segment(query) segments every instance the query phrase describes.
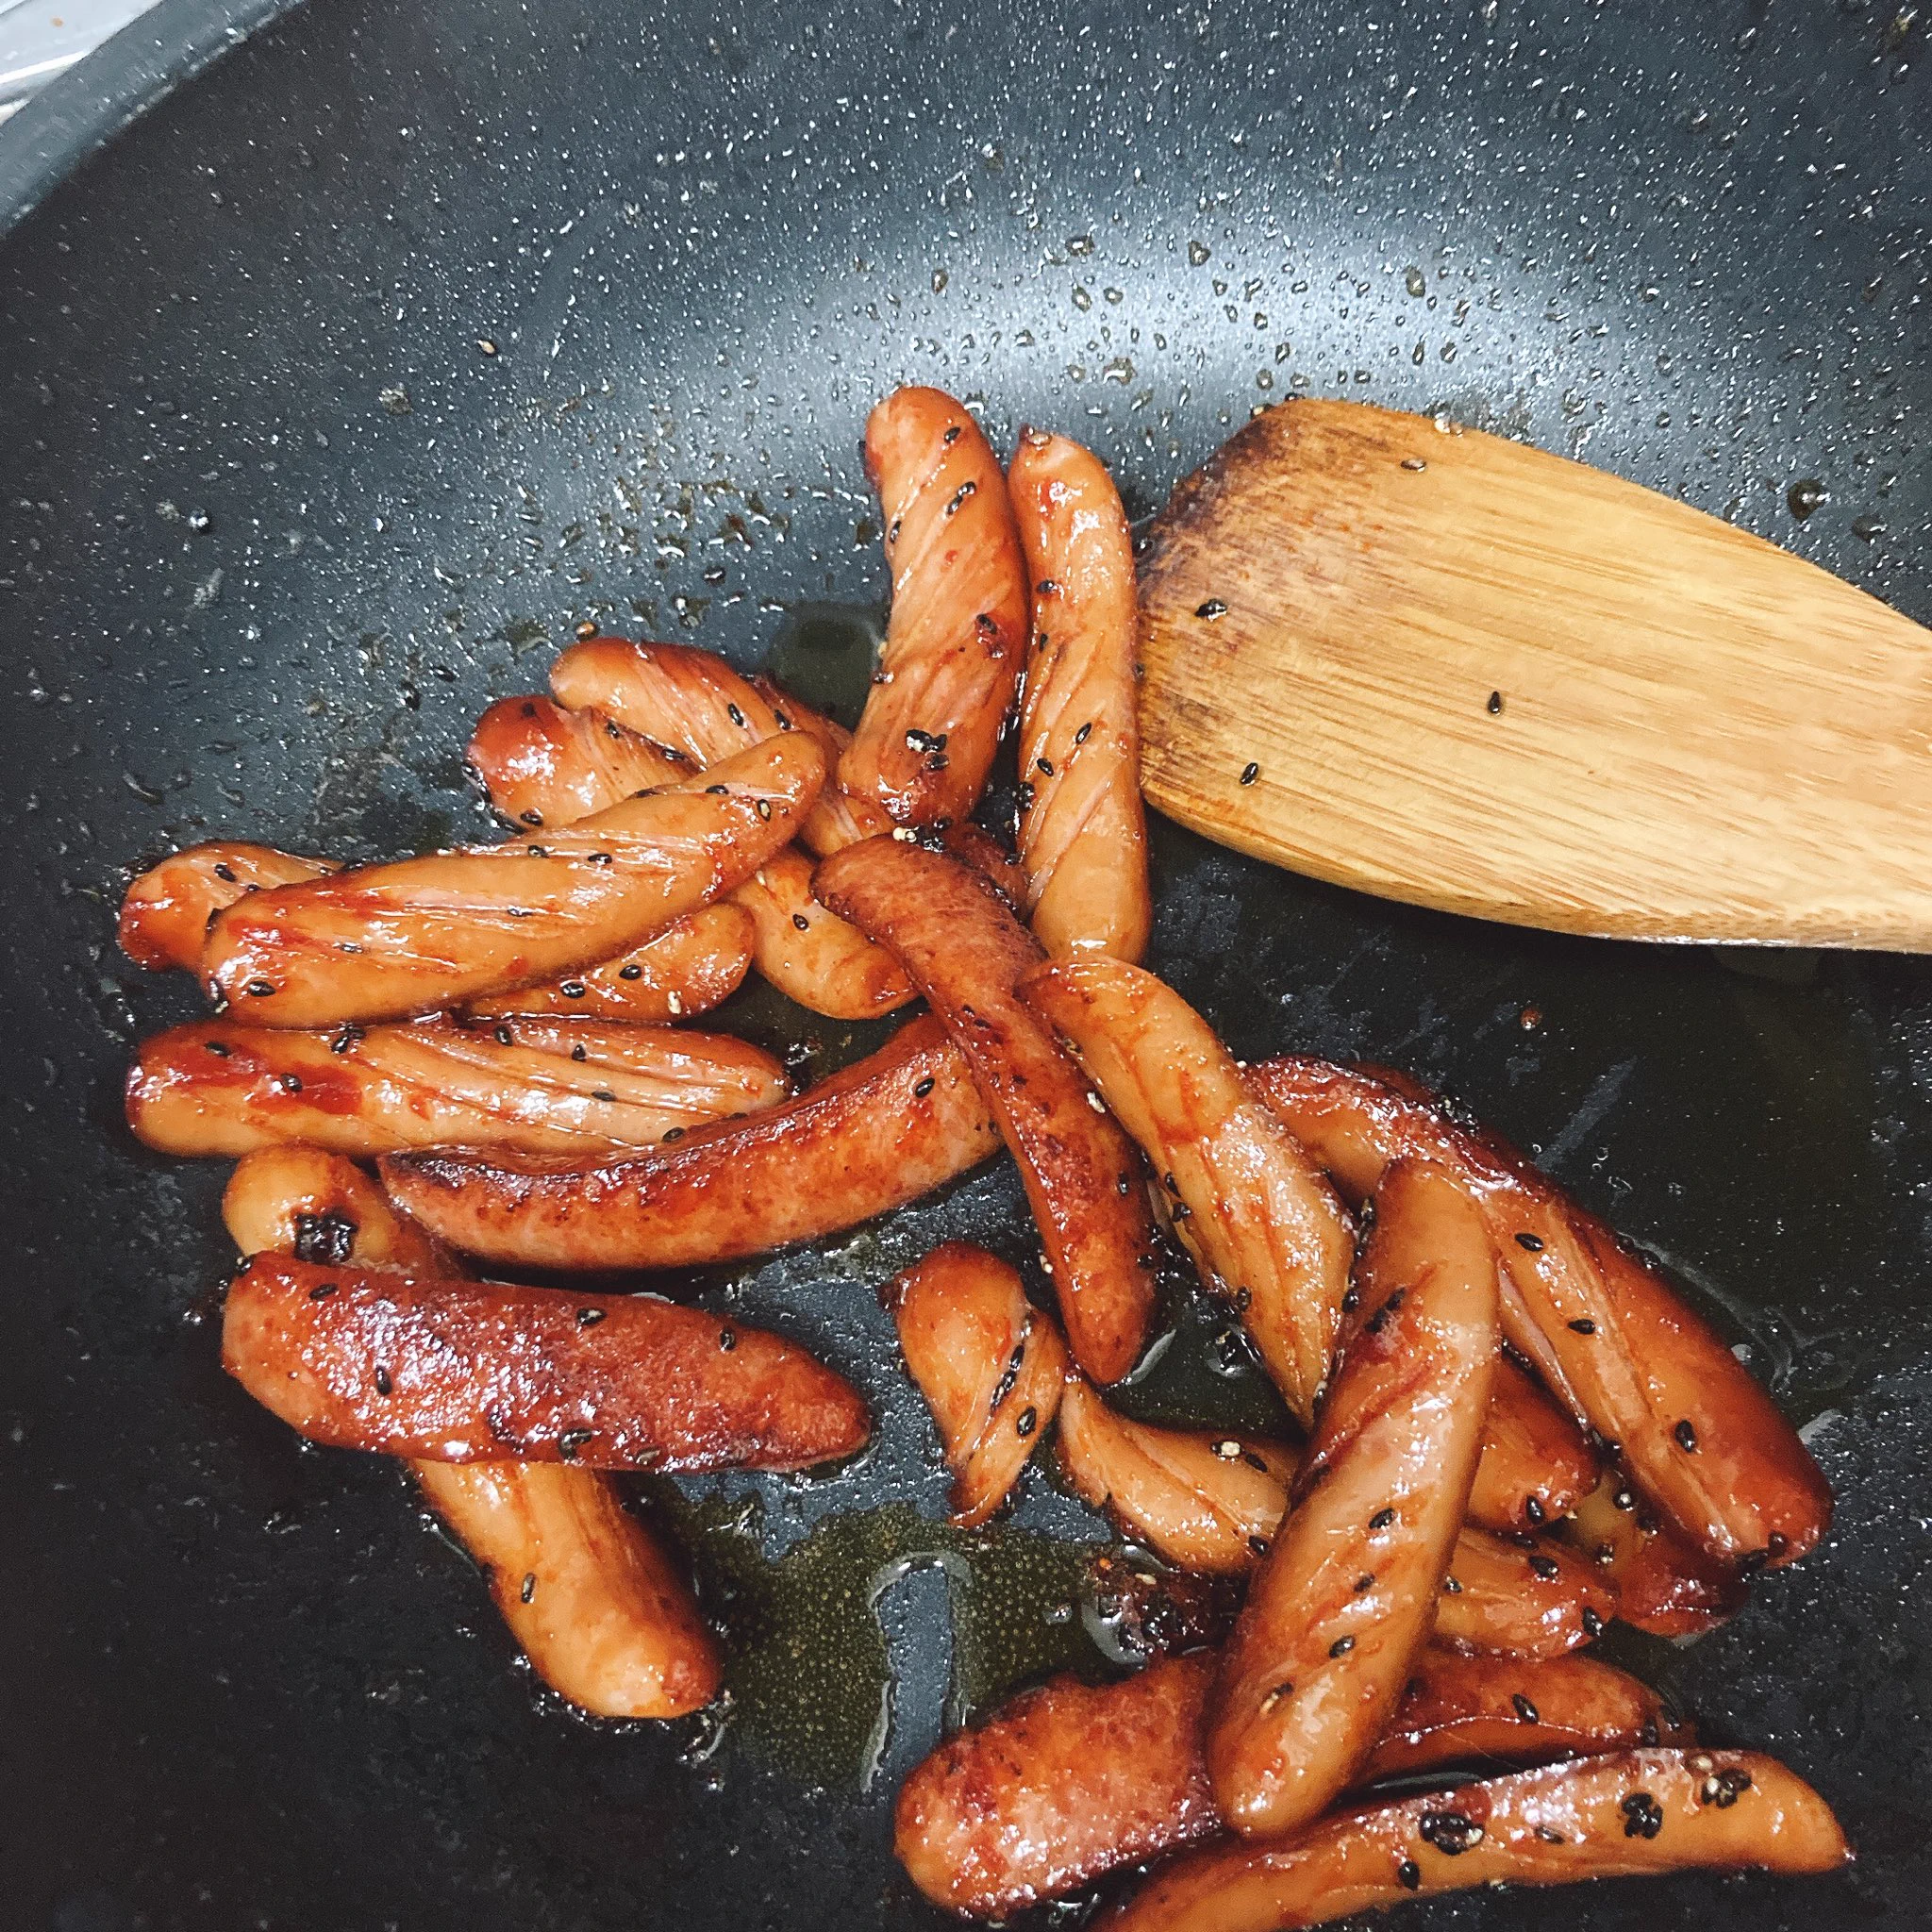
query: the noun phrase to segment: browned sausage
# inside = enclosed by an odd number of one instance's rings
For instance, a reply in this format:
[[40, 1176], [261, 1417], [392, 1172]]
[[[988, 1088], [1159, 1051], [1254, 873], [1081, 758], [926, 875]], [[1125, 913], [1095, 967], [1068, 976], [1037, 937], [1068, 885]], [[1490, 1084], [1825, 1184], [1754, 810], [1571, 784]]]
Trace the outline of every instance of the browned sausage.
[[1215, 1690], [1206, 1747], [1217, 1799], [1227, 1821], [1242, 1834], [1280, 1833], [1312, 1820], [1350, 1781], [1387, 1724], [1429, 1628], [1474, 1478], [1496, 1349], [1496, 1260], [1483, 1220], [1450, 1172], [1407, 1160], [1391, 1168], [1375, 1194], [1375, 1224], [1358, 1270], [1360, 1323], [1346, 1343], [1299, 1479], [1297, 1503], [1270, 1551], [1224, 1653]]
[[129, 959], [148, 970], [199, 970], [210, 923], [218, 912], [254, 891], [320, 877], [338, 869], [332, 860], [297, 857], [259, 844], [225, 841], [202, 844], [172, 854], [134, 880], [124, 898], [119, 920], [119, 944]]
[[1100, 952], [1133, 963], [1144, 951], [1152, 922], [1144, 817], [1140, 790], [1137, 685], [1138, 604], [1131, 538], [1117, 491], [1103, 463], [1071, 438], [1024, 430], [1008, 471], [1008, 490], [1032, 589], [1032, 631], [1018, 742], [1022, 808], [1018, 848], [1031, 886], [1031, 924], [1051, 958]]
[[736, 1467], [791, 1470], [846, 1457], [864, 1445], [870, 1428], [861, 1400], [841, 1378], [778, 1336], [650, 1296], [602, 1295], [410, 1275], [258, 1256], [229, 1289], [224, 1322], [224, 1364], [258, 1401], [312, 1441], [437, 1461], [560, 1460], [585, 1467], [687, 1471]]
[[1042, 958], [1040, 947], [982, 873], [912, 841], [909, 834], [865, 841], [822, 862], [815, 878], [820, 898], [893, 952], [968, 1060], [1015, 1157], [1043, 1243], [1068, 1340], [1079, 1365], [1097, 1381], [1111, 1382], [1126, 1373], [1140, 1355], [1154, 1304], [1153, 1230], [1135, 1150], [1118, 1123], [1103, 1108], [1041, 1018], [1017, 997], [1017, 984]]
[[[1198, 1655], [1158, 1662], [1124, 1681], [1096, 1687], [1064, 1676], [1013, 1699], [985, 1721], [944, 1740], [907, 1779], [895, 1815], [895, 1850], [920, 1890], [935, 1903], [961, 1913], [1003, 1918], [1035, 1902], [1080, 1889], [1107, 1872], [1179, 1848], [1221, 1830], [1200, 1740], [1215, 1659]], [[1600, 1754], [1680, 1739], [1652, 1690], [1623, 1673], [1586, 1659], [1514, 1665], [1424, 1651], [1405, 1690], [1392, 1725], [1363, 1769], [1370, 1778], [1483, 1760], [1508, 1765]]]
[[458, 1144], [542, 1154], [589, 1154], [657, 1143], [707, 1122], [753, 1112], [785, 1099], [789, 1090], [783, 1068], [770, 1056], [734, 1037], [564, 1017], [537, 1016], [463, 1023], [443, 1016], [405, 1025], [344, 1026], [331, 1032], [247, 1026], [218, 1019], [177, 1026], [145, 1042], [125, 1081], [125, 1109], [130, 1127], [146, 1145], [176, 1155], [237, 1155], [281, 1142], [305, 1142], [346, 1155], [370, 1156], [403, 1148]]
[[951, 1520], [963, 1527], [984, 1523], [1001, 1506], [1035, 1447], [1051, 1432], [1066, 1368], [1066, 1349], [1051, 1319], [1032, 1309], [1017, 1272], [984, 1250], [961, 1241], [943, 1244], [886, 1287], [881, 1297], [892, 1313], [908, 1372], [925, 1399], [940, 1431], [947, 1463], [955, 1473]]
[[[486, 713], [470, 746], [470, 762], [500, 810], [555, 827], [570, 825], [633, 794], [638, 771], [664, 756], [645, 738], [598, 711], [569, 712], [549, 698], [505, 700]], [[759, 973], [787, 996], [829, 1018], [875, 1018], [913, 999], [912, 989], [891, 956], [818, 905], [811, 894], [811, 860], [789, 847], [772, 858], [730, 895], [753, 921], [754, 959]], [[690, 742], [718, 741], [721, 756], [737, 749], [770, 709], [747, 683], [719, 664], [719, 673], [756, 708], [744, 724], [732, 725], [720, 709], [721, 731], [708, 735], [686, 728], [693, 705], [668, 706], [660, 728]], [[673, 664], [705, 654], [661, 648]], [[673, 683], [667, 695], [682, 693], [684, 684]], [[747, 717], [732, 703], [731, 715]]]
[[1566, 1515], [1596, 1485], [1600, 1461], [1578, 1427], [1530, 1376], [1505, 1357], [1496, 1365], [1481, 1459], [1470, 1501], [1470, 1521], [1491, 1530], [1534, 1534]]
[[593, 710], [572, 710], [547, 697], [525, 696], [502, 699], [484, 711], [473, 733], [464, 761], [487, 790], [492, 807], [519, 829], [536, 830], [574, 824], [636, 793], [689, 778], [699, 765]]
[[541, 1013], [578, 1014], [594, 1019], [662, 1024], [697, 1016], [718, 1006], [741, 986], [751, 965], [757, 927], [751, 913], [730, 899], [684, 916], [652, 940], [611, 959], [551, 980], [475, 1000], [466, 1010], [480, 1017]]
[[1015, 691], [1028, 622], [1027, 580], [1001, 467], [977, 425], [960, 404], [936, 389], [908, 387], [884, 399], [870, 413], [865, 439], [866, 469], [880, 500], [892, 588], [888, 635], [863, 713], [839, 772], [848, 791], [877, 799], [900, 824], [944, 826], [967, 819], [980, 795]]
[[728, 891], [784, 845], [824, 780], [824, 754], [814, 741], [794, 733], [755, 747], [726, 764], [531, 841], [469, 848], [352, 871], [254, 894], [218, 916], [204, 955], [203, 971], [211, 994], [238, 1005], [254, 1024], [310, 1026], [407, 1016], [556, 976], [617, 956]]
[[1640, 1628], [1666, 1638], [1694, 1635], [1722, 1623], [1742, 1607], [1747, 1592], [1745, 1582], [1732, 1567], [1714, 1564], [1708, 1556], [1655, 1514], [1620, 1470], [1611, 1469], [1596, 1489], [1578, 1503], [1572, 1517], [1557, 1526], [1557, 1534], [1617, 1591], [1619, 1618]]
[[969, 1069], [936, 1021], [926, 1016], [911, 1022], [876, 1052], [788, 1103], [743, 1120], [696, 1129], [674, 1146], [590, 1164], [533, 1163], [512, 1167], [463, 1153], [392, 1157], [384, 1162], [383, 1180], [402, 1206], [457, 1248], [494, 1261], [559, 1269], [672, 1268], [741, 1257], [819, 1239], [901, 1206], [963, 1173], [996, 1150], [1000, 1139]]
[[1732, 1565], [1789, 1562], [1811, 1548], [1830, 1521], [1830, 1494], [1821, 1473], [1796, 1433], [1716, 1333], [1678, 1298], [1651, 1265], [1621, 1245], [1612, 1229], [1580, 1209], [1505, 1142], [1458, 1129], [1436, 1107], [1374, 1075], [1307, 1059], [1283, 1058], [1249, 1070], [1252, 1086], [1348, 1193], [1366, 1191], [1388, 1160], [1418, 1151], [1455, 1165], [1495, 1232], [1505, 1272], [1503, 1328], [1580, 1421], [1619, 1446], [1621, 1457], [1650, 1502], [1714, 1558]]
[[[574, 709], [598, 712], [675, 751], [702, 769], [778, 733], [799, 730], [818, 741], [835, 769], [847, 736], [809, 708], [759, 678], [743, 676], [715, 654], [688, 646], [598, 637], [565, 649], [551, 669], [551, 687], [558, 701]], [[829, 782], [801, 826], [800, 837], [812, 851], [823, 854], [887, 829], [891, 822], [871, 797], [854, 797]]]
[[1287, 1840], [1208, 1848], [1190, 1854], [1158, 1873], [1125, 1907], [1107, 1918], [1108, 1932], [1285, 1932], [1422, 1896], [1491, 1885], [1544, 1885], [1699, 1868], [1822, 1873], [1839, 1869], [1850, 1856], [1841, 1831], [1824, 1799], [1782, 1765], [1757, 1753], [1657, 1749], [1562, 1764], [1342, 1813]]
[[1598, 1637], [1619, 1610], [1615, 1584], [1562, 1543], [1534, 1543], [1466, 1528], [1457, 1541], [1442, 1589], [1435, 1628], [1437, 1641], [1461, 1651], [1537, 1658], [1562, 1656]]
[[1176, 1229], [1224, 1295], [1232, 1300], [1272, 1376], [1294, 1413], [1307, 1424], [1328, 1373], [1354, 1253], [1354, 1229], [1330, 1187], [1295, 1141], [1246, 1090], [1240, 1070], [1198, 1014], [1153, 974], [1118, 961], [1095, 958], [1060, 963], [1027, 977], [1023, 996], [1068, 1041], [1103, 1097], [1151, 1159], [1172, 1202]]
[[[538, 1673], [553, 1690], [594, 1715], [632, 1719], [678, 1717], [709, 1703], [721, 1684], [722, 1660], [687, 1586], [660, 1545], [621, 1504], [603, 1474], [560, 1463], [482, 1463], [460, 1466], [418, 1460], [408, 1464], [438, 1513], [483, 1570], [499, 1610]], [[239, 1163], [224, 1196], [224, 1219], [244, 1255], [269, 1250], [313, 1260], [449, 1274], [455, 1267], [440, 1245], [392, 1208], [375, 1182], [343, 1158], [301, 1146], [251, 1154]]]

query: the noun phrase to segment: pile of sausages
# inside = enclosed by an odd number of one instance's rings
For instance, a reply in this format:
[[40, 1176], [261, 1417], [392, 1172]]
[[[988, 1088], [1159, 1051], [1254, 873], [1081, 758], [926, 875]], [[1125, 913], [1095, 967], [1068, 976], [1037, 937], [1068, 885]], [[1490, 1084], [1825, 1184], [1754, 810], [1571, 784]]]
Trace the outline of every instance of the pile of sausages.
[[[1006, 472], [965, 408], [922, 388], [881, 402], [866, 430], [893, 586], [889, 636], [855, 733], [705, 651], [589, 635], [552, 667], [552, 692], [492, 705], [468, 758], [515, 838], [361, 868], [232, 842], [180, 851], [134, 881], [121, 911], [122, 946], [142, 965], [196, 973], [216, 1014], [147, 1041], [127, 1079], [129, 1123], [156, 1149], [238, 1158], [224, 1213], [248, 1261], [225, 1304], [224, 1364], [258, 1399], [311, 1440], [401, 1457], [489, 1576], [503, 1616], [546, 1682], [597, 1714], [669, 1718], [711, 1701], [720, 1654], [675, 1562], [616, 1498], [604, 1471], [796, 1470], [853, 1455], [870, 1430], [858, 1392], [786, 1339], [657, 1297], [508, 1284], [502, 1271], [646, 1271], [743, 1257], [831, 1235], [919, 1197], [1006, 1147], [1023, 1177], [1057, 1307], [1038, 1307], [999, 1258], [951, 1243], [888, 1286], [906, 1363], [939, 1424], [959, 1524], [987, 1521], [1050, 1439], [1064, 1480], [1174, 1574], [1220, 1577], [1227, 1611], [1115, 1685], [1052, 1681], [942, 1743], [900, 1793], [896, 1847], [920, 1889], [957, 1912], [993, 1918], [1172, 1853], [1118, 1918], [1138, 1930], [1305, 1925], [1420, 1892], [1695, 1866], [1828, 1870], [1846, 1851], [1824, 1801], [1770, 1758], [1700, 1748], [1642, 1684], [1580, 1651], [1613, 1620], [1684, 1636], [1733, 1612], [1754, 1570], [1800, 1558], [1827, 1527], [1830, 1496], [1806, 1448], [1727, 1348], [1647, 1262], [1520, 1158], [1395, 1074], [1291, 1058], [1243, 1066], [1140, 958], [1152, 923], [1137, 753], [1135, 566], [1118, 495], [1099, 461], [1067, 438], [1025, 431]], [[1307, 1440], [1294, 1443], [1138, 1424], [1105, 1399], [1146, 1350], [1161, 1240], [1176, 1241], [1239, 1320]], [[812, 1011], [855, 1020], [924, 1003], [879, 1051], [799, 1094], [760, 1050], [691, 1025], [754, 971]], [[999, 741], [1017, 711], [1020, 802], [1013, 852], [973, 821]], [[1380, 1779], [1476, 1765], [1507, 1774], [1393, 1800], [1362, 1793]]]

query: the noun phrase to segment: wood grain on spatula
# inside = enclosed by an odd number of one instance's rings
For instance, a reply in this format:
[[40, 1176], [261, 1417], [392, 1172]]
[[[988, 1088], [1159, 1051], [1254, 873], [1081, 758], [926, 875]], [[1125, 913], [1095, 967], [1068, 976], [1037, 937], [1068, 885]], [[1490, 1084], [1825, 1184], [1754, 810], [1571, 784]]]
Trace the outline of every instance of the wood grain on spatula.
[[1257, 417], [1180, 489], [1156, 524], [1142, 568], [1142, 783], [1152, 805], [1206, 836], [1305, 873], [1392, 898], [1508, 922], [1595, 935], [1932, 950], [1932, 632], [1774, 545], [1624, 480], [1443, 420], [1308, 399]]

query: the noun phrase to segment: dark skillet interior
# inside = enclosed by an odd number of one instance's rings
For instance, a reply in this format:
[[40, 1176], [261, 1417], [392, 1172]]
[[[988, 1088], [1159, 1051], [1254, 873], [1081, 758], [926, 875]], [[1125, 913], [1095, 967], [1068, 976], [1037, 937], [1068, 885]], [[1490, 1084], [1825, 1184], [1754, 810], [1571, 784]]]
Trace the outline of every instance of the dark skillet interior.
[[[128, 865], [215, 831], [361, 857], [486, 831], [458, 758], [485, 699], [534, 687], [575, 622], [689, 638], [757, 664], [789, 625], [787, 671], [850, 689], [851, 657], [801, 607], [876, 604], [883, 572], [856, 446], [867, 405], [895, 381], [936, 381], [975, 402], [1001, 445], [1028, 419], [1090, 440], [1144, 514], [1254, 407], [1304, 390], [1450, 411], [1686, 494], [1931, 618], [1926, 92], [1890, 7], [1217, 5], [1158, 9], [855, 5], [641, 8], [607, 0], [313, 0], [155, 108], [0, 245], [0, 635], [5, 635], [10, 1281], [0, 1306], [0, 1468], [13, 1580], [0, 1595], [0, 1811], [11, 1847], [4, 1921], [27, 1927], [790, 1927], [932, 1924], [889, 1857], [889, 1796], [941, 1717], [1062, 1657], [1098, 1665], [1049, 1535], [1104, 1535], [1036, 1471], [1013, 1524], [978, 1550], [939, 1532], [944, 1483], [872, 1290], [944, 1232], [1031, 1247], [1008, 1168], [835, 1247], [698, 1286], [811, 1340], [874, 1394], [881, 1441], [858, 1467], [820, 1482], [720, 1484], [673, 1510], [738, 1649], [731, 1722], [658, 1730], [589, 1726], [535, 1694], [465, 1562], [426, 1530], [391, 1467], [302, 1449], [222, 1378], [208, 1309], [230, 1259], [214, 1210], [221, 1174], [145, 1158], [119, 1126], [118, 1081], [133, 1038], [192, 1004], [111, 951], [112, 911]], [[1453, 1088], [1694, 1284], [1815, 1438], [1840, 1501], [1829, 1545], [1695, 1650], [1643, 1654], [1719, 1737], [1784, 1753], [1840, 1806], [1862, 1859], [1829, 1885], [1699, 1879], [1418, 1908], [1414, 1924], [1739, 1927], [1927, 1922], [1928, 1660], [1917, 1624], [1932, 1546], [1932, 969], [1898, 958], [1740, 958], [1561, 941], [1386, 908], [1250, 864], [1163, 829], [1155, 961], [1248, 1055], [1291, 1046], [1392, 1060]], [[1197, 1315], [1138, 1400], [1234, 1414], [1257, 1392], [1203, 1369], [1216, 1324]], [[847, 1052], [839, 1031], [750, 1000], [746, 1029]], [[1807, 478], [1830, 495], [1801, 526], [1786, 492]]]

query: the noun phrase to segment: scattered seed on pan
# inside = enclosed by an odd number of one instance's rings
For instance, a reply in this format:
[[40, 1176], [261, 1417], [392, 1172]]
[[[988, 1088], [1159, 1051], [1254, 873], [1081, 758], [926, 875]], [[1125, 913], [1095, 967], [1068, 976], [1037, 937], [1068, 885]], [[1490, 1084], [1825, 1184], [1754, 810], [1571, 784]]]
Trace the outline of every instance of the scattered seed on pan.
[[1624, 1837], [1655, 1840], [1663, 1828], [1664, 1813], [1652, 1795], [1645, 1791], [1631, 1792], [1622, 1800], [1619, 1807], [1624, 1818]]
[[1062, 589], [1058, 582], [1050, 578], [1042, 578], [1036, 586], [1036, 595], [1044, 596], [1059, 594]]
[[1501, 692], [1493, 691], [1490, 693], [1487, 703], [1487, 709], [1491, 716], [1500, 715], [1504, 708], [1504, 701]]
[[1387, 1324], [1399, 1310], [1406, 1297], [1406, 1290], [1398, 1288], [1392, 1291], [1365, 1324], [1365, 1332], [1374, 1335], [1379, 1335]]
[[1601, 1635], [1605, 1626], [1603, 1617], [1592, 1607], [1585, 1605], [1580, 1614], [1580, 1624], [1589, 1638], [1595, 1639]]
[[1541, 1252], [1544, 1246], [1542, 1240], [1534, 1234], [1524, 1231], [1516, 1233], [1514, 1238], [1519, 1246], [1529, 1252]]
[[887, 540], [889, 543], [896, 543], [902, 528], [903, 517], [894, 517], [889, 526], [887, 532]]
[[608, 1311], [602, 1308], [591, 1307], [578, 1308], [575, 1318], [577, 1325], [581, 1328], [587, 1328], [597, 1324], [605, 1320]]
[[1512, 1706], [1518, 1717], [1522, 1722], [1534, 1724], [1540, 1723], [1540, 1715], [1535, 1704], [1526, 1696], [1519, 1692], [1512, 1694]]
[[1218, 619], [1225, 614], [1228, 608], [1224, 601], [1218, 598], [1208, 598], [1196, 607], [1195, 614], [1198, 618], [1210, 621]]
[[1679, 1446], [1688, 1453], [1695, 1453], [1698, 1447], [1697, 1434], [1691, 1422], [1686, 1418], [1675, 1424], [1673, 1434]]
[[534, 1571], [524, 1574], [520, 1591], [520, 1599], [523, 1604], [528, 1605], [535, 1599], [537, 1579]]
[[1597, 1331], [1593, 1320], [1586, 1318], [1578, 1318], [1568, 1323], [1568, 1326], [1572, 1331], [1584, 1336], [1592, 1335]]
[[913, 1092], [915, 1098], [924, 1098], [933, 1091], [936, 1083], [936, 1076], [927, 1075], [916, 1084]]
[[1172, 1204], [1171, 1210], [1172, 1219], [1178, 1223], [1191, 1218], [1192, 1210], [1184, 1202], [1176, 1201]]
[[574, 1460], [584, 1446], [592, 1439], [593, 1431], [587, 1429], [565, 1431], [558, 1440], [558, 1449], [560, 1457], [565, 1460]]
[[1424, 1812], [1418, 1821], [1418, 1830], [1424, 1839], [1445, 1856], [1458, 1856], [1473, 1848], [1484, 1836], [1484, 1827], [1465, 1814], [1456, 1811]]
[[1331, 1658], [1339, 1658], [1352, 1652], [1356, 1644], [1354, 1636], [1343, 1636], [1331, 1642], [1328, 1653]]
[[1250, 761], [1242, 768], [1239, 781], [1243, 787], [1253, 785], [1258, 777], [1259, 768], [1257, 761]]
[[385, 1366], [377, 1365], [374, 1372], [374, 1384], [378, 1394], [386, 1397], [392, 1393], [393, 1384], [390, 1371]]
[[1396, 1874], [1398, 1882], [1404, 1889], [1411, 1890], [1419, 1890], [1422, 1882], [1422, 1873], [1415, 1860], [1404, 1858], [1398, 1866]]

